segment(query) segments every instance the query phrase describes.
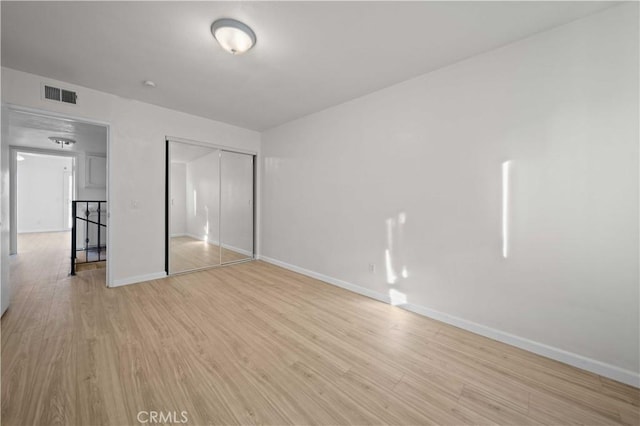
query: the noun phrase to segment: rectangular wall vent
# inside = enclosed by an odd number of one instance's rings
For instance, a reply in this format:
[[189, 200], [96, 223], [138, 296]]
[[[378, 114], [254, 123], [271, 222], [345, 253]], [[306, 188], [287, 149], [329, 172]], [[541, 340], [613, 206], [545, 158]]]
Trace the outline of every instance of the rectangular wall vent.
[[77, 96], [76, 92], [66, 90], [62, 89], [64, 90], [61, 90], [61, 101], [67, 103], [76, 104]]
[[51, 86], [45, 85], [44, 88], [45, 99], [60, 101], [60, 97], [61, 91], [59, 88], [56, 88]]
[[43, 98], [49, 100], [66, 103], [73, 104], [77, 104], [77, 93], [73, 91], [63, 89], [49, 85], [43, 84]]

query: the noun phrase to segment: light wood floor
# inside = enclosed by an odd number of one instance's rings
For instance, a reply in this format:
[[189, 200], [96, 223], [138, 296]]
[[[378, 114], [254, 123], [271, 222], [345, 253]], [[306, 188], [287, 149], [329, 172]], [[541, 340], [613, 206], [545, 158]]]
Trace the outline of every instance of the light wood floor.
[[16, 288], [11, 307], [2, 319], [2, 425], [104, 424], [135, 425], [139, 410], [188, 411], [189, 424], [360, 424], [517, 424], [638, 424], [639, 390], [416, 315], [262, 262], [252, 262], [113, 289], [104, 288], [104, 270], [83, 271], [75, 277], [67, 277], [66, 254], [59, 251], [53, 235], [43, 235], [22, 240], [23, 252], [12, 261], [12, 282]]
[[219, 265], [221, 260], [224, 263], [237, 261], [247, 259], [248, 256], [231, 250], [227, 248], [222, 248], [222, 258], [219, 245], [210, 244], [187, 236], [170, 238], [170, 272], [173, 273], [212, 266]]

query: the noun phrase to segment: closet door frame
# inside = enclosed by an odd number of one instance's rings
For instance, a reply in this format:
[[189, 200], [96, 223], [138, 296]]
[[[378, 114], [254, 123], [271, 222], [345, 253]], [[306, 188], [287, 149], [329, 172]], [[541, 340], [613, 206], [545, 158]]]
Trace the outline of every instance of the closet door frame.
[[[256, 201], [257, 193], [257, 152], [210, 143], [170, 136], [165, 136], [165, 272], [167, 276], [172, 275], [177, 275], [241, 263], [252, 261], [256, 259], [256, 255], [257, 235], [256, 231], [257, 221], [257, 205]], [[218, 150], [221, 152], [228, 152], [248, 155], [252, 156], [252, 166], [253, 178], [252, 185], [253, 189], [252, 200], [252, 217], [253, 215], [252, 232], [253, 237], [252, 246], [252, 253], [251, 257], [232, 262], [222, 263], [222, 250], [220, 247], [220, 263], [216, 265], [202, 267], [185, 271], [173, 272], [169, 271], [170, 259], [170, 228], [171, 212], [170, 199], [171, 169], [170, 146], [171, 142], [205, 147]], [[221, 199], [218, 206], [221, 210]], [[219, 236], [222, 232], [219, 228]]]

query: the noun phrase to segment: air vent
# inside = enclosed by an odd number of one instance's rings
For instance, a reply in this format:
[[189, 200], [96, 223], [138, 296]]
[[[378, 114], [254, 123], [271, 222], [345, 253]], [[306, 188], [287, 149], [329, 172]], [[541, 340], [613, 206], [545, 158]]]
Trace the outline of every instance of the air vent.
[[61, 90], [58, 88], [53, 87], [45, 85], [44, 88], [45, 99], [60, 101]]
[[76, 92], [65, 90], [61, 90], [61, 101], [67, 103], [76, 104], [77, 97]]
[[43, 84], [43, 98], [49, 100], [66, 103], [73, 104], [77, 104], [77, 93], [73, 91], [63, 89], [48, 85]]

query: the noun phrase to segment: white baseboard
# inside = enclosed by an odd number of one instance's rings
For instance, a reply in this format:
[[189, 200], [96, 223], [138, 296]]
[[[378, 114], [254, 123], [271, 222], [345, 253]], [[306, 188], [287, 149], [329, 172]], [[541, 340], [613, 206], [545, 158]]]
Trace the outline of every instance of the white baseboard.
[[322, 281], [329, 283], [353, 292], [372, 298], [385, 303], [390, 303], [390, 297], [382, 293], [371, 290], [364, 287], [360, 286], [319, 273], [293, 265], [265, 256], [260, 256], [259, 259], [264, 261], [284, 268]]
[[32, 230], [21, 230], [17, 231], [17, 234], [23, 234], [42, 233], [50, 233], [65, 232], [69, 232], [72, 230], [70, 229], [65, 229], [55, 228], [57, 229], [52, 229]]
[[[185, 233], [185, 234], [180, 235], [184, 237], [189, 237], [193, 239], [201, 241], [205, 241], [205, 238], [202, 238], [204, 237], [189, 233]], [[218, 245], [218, 241], [216, 240], [207, 240], [207, 243], [215, 245]]]
[[188, 234], [184, 233], [177, 233], [175, 234], [170, 234], [170, 237], [173, 238], [189, 236]]
[[[521, 337], [448, 314], [437, 311], [423, 306], [407, 303], [398, 307], [489, 338], [587, 371], [630, 385], [636, 387], [640, 387], [640, 373], [628, 370], [538, 342]], [[375, 291], [350, 283], [293, 265], [265, 256], [260, 256], [259, 259], [264, 261], [307, 276], [332, 284], [350, 291], [387, 303], [391, 303], [389, 295]]]
[[248, 257], [252, 257], [253, 255], [253, 253], [251, 251], [232, 246], [230, 245], [224, 244], [221, 246], [225, 249], [239, 253], [244, 255]]
[[[238, 253], [243, 254], [249, 257], [254, 256], [250, 251], [239, 248], [226, 244], [222, 244], [222, 248], [230, 250]], [[200, 237], [193, 234], [183, 234], [179, 236], [185, 236], [201, 241], [205, 241], [204, 237]], [[218, 246], [220, 246], [219, 241], [215, 240], [207, 240], [207, 243]]]
[[157, 279], [166, 278], [167, 276], [166, 272], [162, 271], [163, 272], [159, 272], [148, 274], [142, 275], [120, 279], [113, 280], [113, 281], [110, 287], [116, 287], [138, 283]]

